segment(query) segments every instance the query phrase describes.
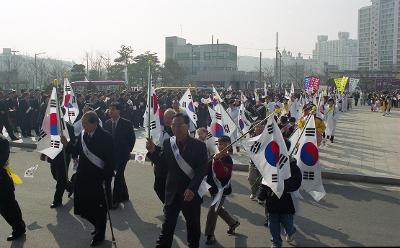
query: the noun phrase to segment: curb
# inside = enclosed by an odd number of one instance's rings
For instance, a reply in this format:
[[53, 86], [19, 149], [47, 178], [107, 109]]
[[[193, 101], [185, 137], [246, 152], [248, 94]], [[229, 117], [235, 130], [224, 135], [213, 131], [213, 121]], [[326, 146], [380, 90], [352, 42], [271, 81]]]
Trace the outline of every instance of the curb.
[[[377, 184], [389, 185], [400, 186], [400, 178], [382, 177], [377, 177], [364, 175], [354, 174], [348, 174], [340, 173], [329, 171], [322, 171], [322, 179], [330, 179], [347, 181], [358, 182]], [[32, 149], [32, 150], [36, 149], [37, 145], [30, 143], [21, 143], [10, 141], [10, 146], [20, 148]], [[248, 164], [234, 164], [234, 171], [248, 172]], [[135, 153], [131, 153], [131, 160], [135, 160]], [[145, 160], [149, 162], [147, 156]]]

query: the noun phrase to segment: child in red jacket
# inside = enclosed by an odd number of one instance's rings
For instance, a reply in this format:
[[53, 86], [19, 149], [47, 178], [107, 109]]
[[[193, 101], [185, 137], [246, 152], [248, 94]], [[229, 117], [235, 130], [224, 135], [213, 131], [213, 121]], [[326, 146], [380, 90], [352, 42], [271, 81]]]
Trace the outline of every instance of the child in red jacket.
[[214, 233], [218, 216], [219, 216], [228, 224], [229, 228], [227, 232], [229, 234], [234, 234], [235, 229], [241, 224], [227, 212], [223, 206], [224, 201], [226, 196], [232, 193], [230, 180], [232, 175], [233, 163], [232, 159], [229, 154], [229, 152], [226, 148], [230, 145], [231, 141], [228, 136], [223, 136], [218, 139], [218, 150], [223, 152], [216, 153], [210, 165], [207, 177], [207, 182], [212, 186], [209, 190], [212, 196], [212, 204], [208, 212], [205, 231], [207, 245], [211, 245], [215, 243], [215, 238]]

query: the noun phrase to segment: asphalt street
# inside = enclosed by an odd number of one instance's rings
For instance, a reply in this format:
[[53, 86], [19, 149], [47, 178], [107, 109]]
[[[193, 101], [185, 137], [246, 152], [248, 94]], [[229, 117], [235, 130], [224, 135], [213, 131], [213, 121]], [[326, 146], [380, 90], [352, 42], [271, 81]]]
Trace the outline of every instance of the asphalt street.
[[[339, 181], [325, 180], [324, 184], [328, 195], [318, 204], [303, 192], [305, 199], [301, 204], [301, 209], [294, 219], [297, 229], [295, 246], [400, 246], [400, 240], [400, 191], [399, 187]], [[27, 227], [27, 233], [24, 239], [12, 242], [5, 241], [6, 236], [12, 231], [4, 220], [0, 217], [0, 247], [38, 247], [42, 248], [51, 247], [89, 247], [91, 236], [92, 226], [73, 214], [73, 200], [64, 196], [64, 206], [57, 210], [49, 209], [55, 188], [55, 182], [52, 178], [48, 164], [39, 160], [39, 153], [26, 149], [12, 148], [10, 163], [19, 176], [23, 176], [25, 170], [36, 163], [40, 166], [33, 178], [23, 178], [24, 184], [17, 186], [16, 195], [21, 207]], [[153, 190], [153, 172], [150, 163], [137, 163], [130, 161], [126, 170], [126, 178], [131, 198], [130, 202], [119, 209], [111, 212], [118, 247], [153, 247], [160, 231], [162, 216], [162, 207]], [[233, 195], [226, 200], [225, 206], [228, 211], [238, 218], [241, 223], [237, 230], [237, 234], [233, 236], [226, 235], [227, 225], [220, 219], [217, 224], [216, 235], [218, 243], [215, 247], [270, 247], [270, 233], [264, 226], [264, 208], [249, 199], [249, 187], [246, 174], [241, 172], [235, 172], [233, 179]], [[186, 247], [186, 229], [183, 217], [180, 217], [175, 231], [174, 247]], [[207, 211], [206, 207], [210, 205], [210, 200], [206, 197], [202, 211], [202, 230], [204, 231]], [[110, 230], [106, 235], [107, 240], [101, 247], [112, 247]], [[201, 246], [205, 247], [205, 240], [202, 235]], [[285, 242], [284, 246], [291, 246]]]

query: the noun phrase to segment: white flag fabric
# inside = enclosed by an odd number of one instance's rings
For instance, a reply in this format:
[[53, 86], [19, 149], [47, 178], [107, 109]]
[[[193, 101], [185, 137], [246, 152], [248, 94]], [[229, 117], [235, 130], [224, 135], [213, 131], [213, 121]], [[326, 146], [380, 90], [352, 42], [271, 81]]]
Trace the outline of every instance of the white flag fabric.
[[295, 94], [295, 91], [293, 81], [291, 84], [291, 88], [290, 93], [291, 95]]
[[213, 85], [213, 92], [212, 90], [213, 98], [214, 99], [215, 99], [220, 103], [224, 102], [223, 101], [223, 100]]
[[227, 91], [232, 91], [232, 86], [230, 85], [227, 89]]
[[351, 78], [349, 80], [349, 92], [351, 93], [355, 91], [356, 87], [357, 87], [360, 80], [361, 79]]
[[52, 159], [53, 159], [62, 151], [63, 147], [60, 136], [61, 132], [69, 141], [69, 134], [63, 119], [60, 116], [59, 106], [57, 96], [56, 88], [53, 87], [52, 93], [47, 106], [46, 113], [43, 120], [40, 132], [36, 150], [41, 153]]
[[[151, 86], [150, 95], [151, 95], [150, 99], [150, 103], [148, 102], [147, 101], [146, 110], [144, 116], [144, 124], [146, 131], [147, 134], [150, 127], [150, 136], [157, 146], [160, 142], [161, 130], [160, 117], [159, 112], [159, 108], [157, 96], [153, 85]], [[149, 105], [150, 107], [150, 125], [149, 122]]]
[[189, 87], [182, 97], [179, 102], [180, 106], [185, 109], [186, 113], [189, 117], [194, 125], [197, 126], [197, 116], [191, 93]]
[[264, 84], [264, 96], [265, 98], [268, 94], [267, 86], [265, 82]]
[[271, 188], [272, 191], [280, 198], [284, 190], [284, 180], [288, 179], [291, 175], [288, 153], [282, 134], [274, 118], [269, 118], [266, 127], [261, 135], [246, 140], [242, 142], [248, 154], [262, 175], [264, 184]]
[[209, 111], [211, 118], [210, 132], [214, 137], [218, 138], [224, 135], [230, 136], [231, 140], [233, 136], [234, 137], [236, 130], [237, 132], [237, 127], [226, 111], [221, 104], [217, 104], [213, 111], [209, 106]]
[[245, 114], [245, 108], [243, 102], [242, 102], [239, 109], [238, 122], [238, 128], [244, 133], [245, 133], [250, 129], [251, 125], [251, 123], [247, 118]]
[[71, 85], [68, 79], [66, 77], [64, 80], [64, 84], [63, 101], [62, 105], [65, 110], [65, 114], [63, 117], [64, 121], [68, 122], [72, 124], [74, 123], [76, 119], [79, 114], [79, 109], [75, 94], [74, 93]]
[[290, 99], [290, 94], [285, 88], [285, 97], [286, 99]]
[[303, 180], [302, 181], [302, 189], [309, 193], [314, 199], [314, 200], [318, 201], [323, 198], [326, 194], [322, 183], [321, 172], [321, 168], [319, 162], [319, 153], [317, 145], [316, 130], [315, 125], [314, 116], [312, 115], [300, 139], [298, 151], [296, 155], [297, 163], [302, 173]]
[[247, 102], [248, 99], [247, 98], [243, 93], [242, 91], [241, 94], [241, 103], [245, 104], [243, 103]]
[[[292, 134], [289, 139], [290, 143], [290, 148], [288, 152], [290, 154], [292, 154], [293, 150], [295, 149], [296, 144], [300, 137], [301, 129], [299, 128], [297, 128]], [[293, 153], [293, 155], [294, 154], [296, 153]]]
[[255, 101], [259, 101], [259, 96], [256, 88], [254, 89]]

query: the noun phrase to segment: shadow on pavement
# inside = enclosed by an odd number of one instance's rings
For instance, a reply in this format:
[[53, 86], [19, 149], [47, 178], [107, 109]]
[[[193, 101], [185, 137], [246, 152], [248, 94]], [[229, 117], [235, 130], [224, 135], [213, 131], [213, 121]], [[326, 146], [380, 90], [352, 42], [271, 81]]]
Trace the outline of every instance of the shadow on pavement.
[[124, 208], [116, 210], [116, 215], [112, 210], [111, 214], [112, 214], [113, 227], [118, 230], [123, 231], [127, 229], [131, 230], [139, 240], [143, 247], [154, 247], [156, 239], [160, 231], [160, 227], [159, 229], [156, 224], [145, 222], [139, 217], [130, 201], [124, 203]]
[[[71, 213], [73, 206], [73, 200], [71, 200], [62, 207], [55, 210], [56, 211], [57, 225], [49, 224], [47, 226], [48, 229], [54, 237], [54, 238], [59, 248], [68, 248], [85, 246], [89, 246], [92, 237], [89, 230], [83, 226], [81, 222]], [[91, 226], [89, 223], [87, 226]]]

